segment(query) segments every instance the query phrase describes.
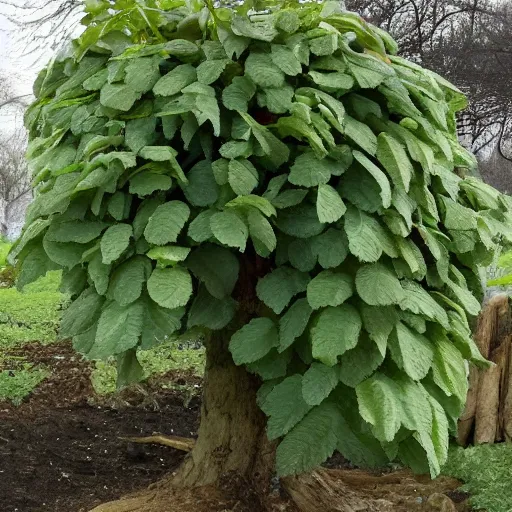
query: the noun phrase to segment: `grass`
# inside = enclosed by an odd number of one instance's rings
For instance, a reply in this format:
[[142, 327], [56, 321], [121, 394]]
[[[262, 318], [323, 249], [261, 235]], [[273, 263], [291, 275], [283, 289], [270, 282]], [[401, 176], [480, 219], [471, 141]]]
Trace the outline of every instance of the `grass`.
[[486, 510], [490, 512], [510, 512], [512, 508], [512, 487], [510, 481], [512, 462], [512, 444], [504, 443], [492, 445], [483, 445], [467, 448], [455, 447], [451, 448], [447, 464], [443, 469], [443, 474], [455, 477], [465, 482], [461, 489], [470, 493], [470, 503], [475, 510]]
[[23, 368], [15, 370], [4, 370], [0, 371], [0, 400], [7, 400], [12, 401], [15, 405], [19, 405], [23, 399], [31, 393], [50, 373], [48, 369], [41, 367], [35, 368], [29, 363], [24, 363]]
[[50, 343], [55, 341], [60, 315], [60, 307], [63, 301], [63, 296], [58, 290], [60, 279], [60, 272], [50, 272], [47, 276], [29, 285], [21, 292], [13, 288], [0, 288], [0, 349], [8, 348], [21, 345], [33, 341], [38, 341], [44, 343]]
[[[204, 368], [205, 354], [204, 349], [188, 349], [178, 350], [175, 342], [170, 342], [146, 351], [141, 351], [137, 354], [144, 371], [144, 378], [154, 375], [164, 374], [170, 371], [177, 370], [190, 370], [196, 375], [201, 376]], [[97, 361], [91, 377], [93, 386], [96, 392], [101, 395], [112, 393], [116, 391], [116, 369], [113, 361], [110, 360], [106, 362], [102, 361]]]
[[[60, 272], [49, 272], [46, 276], [29, 285], [21, 292], [13, 288], [0, 288], [0, 400], [8, 399], [18, 403], [26, 396], [45, 378], [50, 374], [52, 368], [33, 367], [30, 362], [19, 358], [15, 361], [9, 360], [5, 355], [10, 349], [34, 342], [47, 344], [56, 342], [61, 311], [65, 304], [66, 298], [58, 290], [61, 277]], [[198, 375], [202, 375], [204, 364], [204, 349], [188, 349], [178, 350], [176, 342], [169, 342], [149, 350], [139, 352], [139, 358], [144, 371], [144, 378], [154, 375], [164, 374], [173, 370], [189, 370]], [[115, 360], [97, 361], [92, 374], [92, 383], [97, 394], [104, 395], [116, 392], [116, 377]]]

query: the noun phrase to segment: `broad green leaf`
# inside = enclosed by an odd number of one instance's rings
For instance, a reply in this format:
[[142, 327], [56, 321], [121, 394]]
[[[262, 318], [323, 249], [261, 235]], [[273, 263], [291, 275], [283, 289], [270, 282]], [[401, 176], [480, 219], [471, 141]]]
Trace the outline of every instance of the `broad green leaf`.
[[188, 85], [196, 81], [197, 77], [196, 69], [191, 64], [182, 64], [177, 66], [158, 80], [153, 89], [153, 91], [156, 95], [163, 96], [172, 96], [177, 94]]
[[145, 309], [144, 312], [144, 323], [140, 345], [141, 349], [146, 350], [167, 341], [174, 333], [180, 329], [181, 325], [181, 319], [185, 312], [184, 308], [180, 308], [171, 310], [162, 307], [146, 296], [143, 296]]
[[164, 245], [171, 242], [176, 242], [178, 237], [189, 217], [190, 213], [189, 207], [184, 203], [180, 201], [169, 201], [157, 207], [149, 219], [144, 231], [144, 236], [148, 242], [157, 245]]
[[109, 356], [119, 354], [132, 348], [136, 347], [139, 342], [143, 330], [144, 320], [144, 306], [141, 301], [137, 301], [123, 307], [114, 301], [104, 309], [98, 322], [95, 341], [88, 356], [93, 359], [105, 359]]
[[396, 324], [398, 321], [398, 316], [396, 311], [393, 307], [387, 306], [372, 306], [362, 303], [360, 311], [363, 322], [364, 329], [368, 332], [369, 336], [378, 346], [383, 357], [386, 353], [387, 341]]
[[280, 353], [273, 347], [266, 356], [255, 362], [247, 365], [247, 369], [249, 372], [257, 374], [264, 381], [271, 381], [286, 376], [288, 365], [292, 356], [292, 352], [290, 350]]
[[321, 403], [326, 399], [339, 382], [338, 367], [330, 367], [317, 362], [311, 364], [311, 365], [302, 378], [302, 395], [306, 403], [311, 406], [319, 405]]
[[97, 293], [101, 295], [105, 295], [107, 291], [109, 283], [112, 265], [103, 263], [101, 251], [97, 251], [93, 258], [89, 261], [88, 268], [89, 275], [96, 289]]
[[255, 318], [232, 335], [229, 345], [229, 349], [232, 355], [235, 364], [240, 365], [255, 362], [263, 357], [274, 347], [278, 346], [278, 334], [277, 329], [273, 321], [268, 318], [260, 317], [262, 318]]
[[438, 336], [435, 341], [434, 356], [432, 367], [432, 374], [434, 382], [442, 389], [447, 396], [455, 396], [462, 402], [465, 402], [467, 391], [468, 386], [464, 361], [462, 356], [458, 349], [445, 337]]
[[377, 158], [386, 170], [394, 183], [395, 187], [400, 188], [408, 192], [411, 179], [414, 174], [414, 170], [408, 156], [403, 147], [392, 135], [383, 132], [379, 134], [377, 139], [378, 143], [377, 154]]
[[313, 311], [309, 305], [307, 299], [299, 297], [281, 317], [279, 323], [279, 351], [281, 352], [287, 349], [294, 341], [296, 339], [303, 334], [308, 324], [311, 315]]
[[58, 242], [72, 242], [84, 244], [90, 242], [98, 237], [109, 225], [98, 221], [68, 221], [70, 222], [52, 223], [46, 234], [46, 238], [51, 241]]
[[146, 146], [150, 146], [155, 141], [157, 133], [156, 132], [156, 117], [145, 117], [143, 118], [130, 120], [126, 123], [125, 132], [125, 145], [135, 153], [137, 153]]
[[202, 246], [192, 251], [186, 262], [187, 266], [197, 278], [205, 284], [210, 294], [219, 299], [230, 296], [238, 279], [239, 267], [238, 259], [230, 250], [217, 246], [209, 244], [203, 244]]
[[344, 227], [347, 235], [350, 252], [356, 256], [363, 262], [373, 262], [378, 260], [382, 254], [383, 239], [386, 235], [384, 229], [374, 217], [370, 216], [356, 208], [350, 207], [347, 211], [344, 217], [345, 221]]
[[323, 233], [313, 238], [311, 242], [311, 249], [315, 257], [318, 257], [318, 263], [324, 268], [333, 268], [339, 266], [345, 259], [348, 253], [348, 242], [343, 232], [337, 229], [329, 228]]
[[355, 284], [357, 292], [363, 301], [368, 304], [374, 306], [386, 306], [400, 303], [404, 299], [405, 295], [400, 283], [393, 271], [392, 271], [382, 263], [366, 264], [358, 269], [355, 279]]
[[215, 330], [222, 329], [228, 325], [235, 315], [237, 303], [230, 297], [219, 299], [210, 294], [204, 285], [200, 286], [197, 294], [191, 306], [188, 316], [187, 326], [190, 328], [196, 326], [200, 326]]
[[263, 412], [269, 417], [267, 425], [267, 435], [270, 441], [276, 439], [288, 433], [307, 413], [312, 408], [304, 400], [302, 392], [302, 376], [297, 374], [288, 377], [280, 383], [275, 386], [261, 405]]
[[433, 297], [419, 284], [413, 281], [402, 281], [402, 287], [404, 290], [404, 298], [400, 304], [401, 308], [424, 316], [433, 321], [436, 321], [446, 329], [449, 329], [449, 322], [447, 314], [443, 307], [435, 301]]
[[148, 293], [153, 300], [163, 307], [171, 309], [175, 309], [187, 304], [192, 294], [192, 282], [191, 277], [188, 271], [181, 267], [172, 267], [174, 268], [154, 269], [148, 280], [147, 285]]
[[108, 228], [103, 235], [101, 239], [101, 244], [102, 262], [105, 264], [109, 264], [117, 260], [128, 247], [133, 234], [132, 226], [120, 223], [121, 224], [116, 224]]
[[380, 188], [380, 193], [382, 201], [382, 206], [385, 208], [389, 208], [391, 204], [391, 189], [389, 181], [386, 176], [384, 172], [381, 170], [362, 153], [358, 151], [354, 151], [353, 154], [354, 158], [368, 171], [377, 182]]
[[313, 152], [309, 151], [298, 156], [291, 168], [288, 180], [295, 185], [299, 186], [310, 187], [328, 183], [332, 174], [336, 172], [337, 162], [326, 159], [318, 159]]
[[313, 205], [303, 204], [279, 211], [276, 224], [279, 229], [285, 234], [299, 238], [309, 238], [320, 234], [326, 225], [319, 221], [316, 209]]
[[188, 184], [182, 186], [186, 198], [192, 205], [201, 207], [213, 205], [217, 201], [219, 193], [219, 188], [216, 182], [212, 169], [212, 163], [206, 160], [203, 160], [194, 165], [187, 173]]
[[383, 354], [375, 342], [365, 335], [362, 335], [359, 340], [356, 347], [344, 353], [341, 357], [341, 365], [339, 369], [339, 379], [346, 385], [354, 388], [374, 373], [384, 360], [385, 354]]
[[280, 68], [275, 65], [270, 55], [265, 53], [261, 53], [252, 51], [245, 61], [245, 75], [254, 83], [262, 87], [281, 87], [284, 83], [285, 78], [283, 73]]
[[280, 314], [289, 303], [292, 298], [297, 294], [305, 291], [309, 281], [308, 275], [291, 268], [282, 266], [276, 269], [259, 280], [256, 287], [257, 297], [261, 300], [277, 314]]
[[360, 122], [348, 115], [344, 115], [344, 132], [345, 136], [369, 154], [369, 155], [374, 156], [377, 151], [377, 138], [370, 128], [367, 125]]
[[354, 79], [350, 75], [340, 72], [323, 73], [315, 71], [310, 71], [308, 74], [315, 83], [322, 89], [328, 92], [337, 92], [341, 90], [350, 90], [354, 84]]
[[211, 84], [220, 78], [221, 75], [227, 65], [232, 62], [230, 59], [224, 59], [208, 60], [203, 62], [196, 68], [198, 81], [202, 83], [207, 85]]
[[287, 189], [277, 195], [272, 201], [273, 206], [280, 209], [287, 208], [298, 205], [303, 202], [309, 191], [306, 189]]
[[311, 330], [311, 334], [313, 357], [328, 366], [334, 366], [337, 362], [339, 356], [356, 346], [362, 324], [359, 314], [355, 308], [347, 303], [337, 307], [329, 307], [323, 310], [318, 316]]
[[218, 241], [225, 245], [238, 248], [241, 252], [245, 252], [246, 243], [249, 233], [248, 227], [244, 221], [235, 213], [231, 211], [225, 211], [216, 213], [211, 217], [210, 222], [211, 231]]
[[397, 365], [404, 370], [407, 375], [412, 379], [418, 381], [424, 378], [430, 370], [434, 355], [433, 345], [427, 338], [416, 332], [410, 329], [402, 323], [398, 322], [395, 327], [394, 331], [390, 337], [389, 345], [392, 356]]
[[146, 255], [147, 257], [157, 261], [160, 266], [172, 266], [178, 262], [185, 260], [189, 254], [191, 249], [187, 247], [184, 247], [172, 245], [165, 245], [167, 246], [154, 247], [148, 251]]
[[302, 72], [302, 67], [300, 62], [295, 55], [292, 50], [283, 45], [273, 44], [271, 46], [271, 56], [273, 63], [277, 66], [286, 74], [291, 76], [295, 76]]
[[324, 402], [310, 411], [284, 438], [279, 445], [276, 452], [276, 468], [279, 476], [285, 476], [298, 474], [309, 471], [321, 464], [333, 454], [337, 444], [336, 431], [338, 433], [341, 415], [335, 404], [328, 402]]
[[140, 256], [136, 256], [125, 262], [115, 269], [110, 279], [108, 291], [108, 297], [114, 300], [121, 305], [127, 305], [138, 299], [141, 295], [143, 286], [151, 269], [150, 261]]
[[318, 187], [317, 202], [316, 204], [318, 217], [321, 223], [333, 223], [340, 219], [346, 211], [346, 207], [337, 191], [329, 185], [325, 184], [320, 184]]
[[260, 256], [265, 257], [267, 256], [276, 249], [277, 242], [275, 233], [269, 221], [264, 217], [260, 211], [252, 207], [247, 216], [248, 225], [249, 229], [249, 233], [255, 247], [256, 251]]
[[118, 83], [111, 84], [107, 83], [101, 88], [100, 97], [101, 104], [106, 107], [122, 111], [129, 111], [137, 100], [141, 97], [141, 93], [137, 91], [128, 84], [116, 84]]
[[258, 172], [250, 161], [245, 159], [240, 160], [231, 160], [229, 163], [228, 180], [231, 187], [236, 194], [240, 196], [249, 195], [258, 184]]
[[89, 329], [99, 318], [102, 308], [105, 299], [91, 288], [86, 288], [81, 294], [64, 312], [62, 317], [59, 334], [63, 339], [83, 333]]
[[204, 210], [190, 223], [188, 231], [188, 236], [197, 242], [203, 242], [213, 237], [213, 234], [211, 230], [210, 221], [212, 217], [216, 212], [215, 210]]
[[328, 270], [325, 270], [316, 275], [309, 283], [307, 287], [307, 298], [310, 305], [313, 309], [317, 309], [328, 306], [336, 306], [340, 305], [348, 299], [354, 293], [354, 286], [352, 277], [347, 274], [339, 273]]
[[356, 391], [360, 414], [364, 420], [372, 425], [374, 435], [382, 442], [392, 442], [401, 425], [402, 413], [402, 409], [399, 397], [400, 391], [396, 384], [389, 377], [378, 372], [358, 385]]
[[158, 190], [168, 190], [172, 184], [172, 180], [169, 176], [147, 172], [136, 174], [130, 181], [129, 190], [131, 194], [135, 194], [142, 197], [149, 195]]
[[256, 91], [256, 87], [250, 79], [246, 77], [234, 77], [230, 85], [225, 88], [222, 93], [222, 100], [225, 107], [230, 110], [234, 110], [244, 112], [246, 112], [248, 108], [248, 103], [252, 98]]

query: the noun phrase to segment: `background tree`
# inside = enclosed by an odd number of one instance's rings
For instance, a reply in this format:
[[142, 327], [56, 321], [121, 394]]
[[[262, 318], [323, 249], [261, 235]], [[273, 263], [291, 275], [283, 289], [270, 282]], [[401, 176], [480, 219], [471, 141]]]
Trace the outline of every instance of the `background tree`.
[[[56, 267], [64, 268], [63, 287], [75, 300], [63, 315], [61, 336], [73, 338], [74, 347], [93, 359], [116, 355], [121, 384], [141, 377], [136, 352], [159, 343], [171, 334], [194, 328], [206, 336], [207, 359], [198, 442], [171, 484], [188, 487], [214, 483], [233, 470], [252, 481], [263, 496], [275, 467], [280, 477], [304, 473], [325, 461], [336, 449], [359, 466], [378, 466], [395, 459], [436, 477], [447, 455], [449, 428], [453, 431], [467, 393], [465, 360], [483, 363], [472, 340], [467, 317], [478, 314], [478, 267], [492, 260], [499, 237], [511, 238], [507, 198], [465, 173], [476, 161], [457, 141], [455, 113], [467, 105], [463, 94], [445, 79], [395, 55], [398, 47], [387, 33], [340, 9], [339, 2], [264, 4], [271, 12], [247, 14], [256, 4], [214, 9], [210, 4], [121, 2], [117, 5], [102, 1], [88, 4], [87, 30], [41, 72], [34, 86], [36, 98], [25, 117], [30, 140], [27, 154], [37, 196], [27, 215], [27, 226], [12, 252], [20, 267], [19, 287]], [[298, 503], [326, 503], [317, 479], [287, 484]], [[168, 485], [131, 503], [131, 510], [163, 510]], [[114, 504], [100, 510], [121, 510], [123, 506]]]

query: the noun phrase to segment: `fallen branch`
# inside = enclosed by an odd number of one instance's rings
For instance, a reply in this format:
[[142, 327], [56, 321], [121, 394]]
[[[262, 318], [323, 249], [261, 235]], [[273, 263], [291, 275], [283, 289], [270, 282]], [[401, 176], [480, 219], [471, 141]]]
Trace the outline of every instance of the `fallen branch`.
[[175, 436], [167, 436], [159, 434], [159, 435], [148, 436], [144, 437], [119, 437], [119, 439], [126, 441], [135, 443], [148, 444], [158, 444], [174, 448], [182, 451], [189, 452], [191, 451], [195, 444], [195, 439]]

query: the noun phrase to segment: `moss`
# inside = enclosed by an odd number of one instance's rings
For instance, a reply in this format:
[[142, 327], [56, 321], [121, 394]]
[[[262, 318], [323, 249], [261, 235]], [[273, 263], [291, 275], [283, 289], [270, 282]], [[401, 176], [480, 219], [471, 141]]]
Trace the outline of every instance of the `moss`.
[[510, 480], [512, 464], [512, 444], [498, 444], [494, 445], [484, 445], [466, 448], [455, 447], [450, 450], [448, 461], [443, 470], [443, 474], [457, 478], [465, 483], [461, 489], [471, 494], [470, 503], [477, 510], [485, 509], [490, 512], [510, 512], [512, 508], [512, 486]]

